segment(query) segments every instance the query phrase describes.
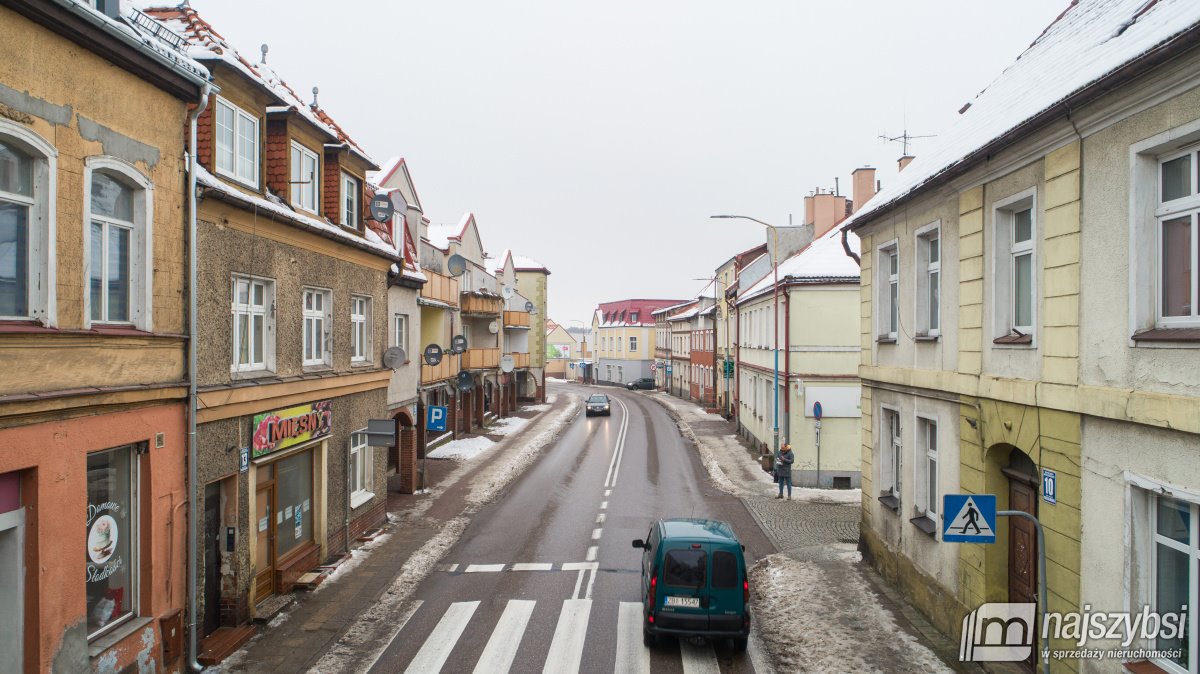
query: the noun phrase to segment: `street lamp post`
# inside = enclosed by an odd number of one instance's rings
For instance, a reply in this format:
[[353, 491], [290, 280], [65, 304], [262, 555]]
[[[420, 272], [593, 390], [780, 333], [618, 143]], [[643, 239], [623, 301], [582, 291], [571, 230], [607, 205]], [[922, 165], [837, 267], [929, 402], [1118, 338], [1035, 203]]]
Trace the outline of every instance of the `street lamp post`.
[[740, 219], [752, 221], [766, 227], [771, 231], [773, 243], [771, 250], [771, 261], [773, 272], [773, 290], [774, 322], [772, 346], [774, 363], [773, 370], [773, 456], [779, 452], [779, 351], [778, 346], [779, 334], [778, 264], [777, 259], [778, 237], [778, 227], [752, 217], [737, 215], [711, 215], [712, 219]]

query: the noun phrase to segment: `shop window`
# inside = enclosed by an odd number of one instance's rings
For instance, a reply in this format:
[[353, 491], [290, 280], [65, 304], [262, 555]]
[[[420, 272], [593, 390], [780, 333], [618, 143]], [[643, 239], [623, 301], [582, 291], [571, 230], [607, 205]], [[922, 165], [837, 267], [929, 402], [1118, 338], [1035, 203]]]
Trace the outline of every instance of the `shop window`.
[[152, 220], [152, 183], [143, 175], [123, 162], [107, 157], [93, 157], [86, 160], [85, 179], [87, 187], [88, 223], [84, 232], [84, 247], [87, 252], [84, 271], [88, 287], [84, 298], [90, 323], [132, 324], [144, 330], [151, 329], [151, 269], [153, 256], [150, 227]]
[[351, 507], [356, 508], [369, 501], [375, 496], [372, 492], [373, 484], [373, 460], [372, 451], [367, 442], [366, 428], [351, 434], [350, 459], [350, 477], [349, 486], [351, 493]]
[[331, 294], [329, 290], [310, 288], [303, 288], [303, 365], [307, 367], [329, 365], [331, 361], [330, 333], [331, 329]]
[[371, 336], [370, 323], [370, 298], [366, 296], [354, 295], [351, 298], [351, 362], [356, 363], [365, 363], [369, 360]]
[[46, 281], [54, 260], [54, 223], [51, 217], [54, 198], [56, 152], [53, 147], [26, 129], [0, 118], [0, 319], [33, 319], [52, 324], [51, 308], [54, 296], [53, 284]]
[[86, 572], [87, 632], [90, 640], [108, 632], [136, 615], [138, 598], [137, 521], [136, 454], [134, 445], [90, 453], [87, 458]]
[[259, 176], [259, 120], [245, 111], [218, 96], [215, 107], [216, 145], [216, 165], [217, 173], [227, 176], [254, 188], [258, 188]]
[[280, 460], [274, 463], [276, 476], [276, 488], [278, 503], [275, 514], [277, 557], [281, 557], [313, 540], [312, 483], [313, 469], [313, 454], [311, 449]]
[[231, 306], [232, 322], [232, 372], [270, 371], [274, 369], [274, 282], [267, 278], [233, 277]]

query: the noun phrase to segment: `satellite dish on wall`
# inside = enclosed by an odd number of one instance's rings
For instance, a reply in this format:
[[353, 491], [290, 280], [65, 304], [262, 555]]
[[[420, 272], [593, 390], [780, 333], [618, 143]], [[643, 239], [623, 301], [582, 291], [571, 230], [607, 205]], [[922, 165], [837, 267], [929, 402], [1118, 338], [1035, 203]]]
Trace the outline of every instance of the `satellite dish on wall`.
[[454, 354], [460, 354], [464, 352], [468, 349], [468, 343], [466, 337], [460, 334], [452, 337], [451, 342], [451, 348], [450, 352]]
[[509, 373], [513, 371], [515, 367], [515, 361], [511, 355], [504, 355], [500, 360], [499, 367], [505, 373]]
[[443, 354], [442, 348], [433, 342], [425, 347], [423, 356], [426, 364], [433, 366], [437, 365], [441, 362]]
[[383, 362], [386, 367], [393, 370], [397, 369], [404, 364], [408, 360], [407, 355], [403, 348], [399, 347], [390, 347], [383, 352]]
[[464, 371], [459, 374], [457, 378], [457, 386], [460, 391], [468, 391], [472, 389], [474, 385], [473, 378], [470, 373]]
[[526, 312], [530, 314], [534, 314], [536, 309], [535, 305], [530, 301], [526, 301], [525, 308]]
[[447, 260], [447, 267], [448, 271], [452, 277], [457, 277], [462, 275], [466, 270], [467, 262], [465, 258], [458, 254], [454, 254]]
[[499, 332], [499, 325], [498, 321], [493, 320], [488, 326], [489, 332], [495, 334]]
[[515, 294], [515, 290], [510, 286], [506, 285], [502, 287], [502, 295], [505, 299], [509, 299]]

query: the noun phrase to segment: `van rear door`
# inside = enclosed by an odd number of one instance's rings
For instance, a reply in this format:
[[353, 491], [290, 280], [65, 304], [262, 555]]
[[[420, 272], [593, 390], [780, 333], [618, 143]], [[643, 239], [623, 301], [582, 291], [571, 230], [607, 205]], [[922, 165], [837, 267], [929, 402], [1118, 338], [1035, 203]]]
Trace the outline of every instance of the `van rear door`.
[[707, 544], [673, 542], [666, 545], [661, 573], [660, 612], [659, 626], [665, 628], [705, 631], [709, 628], [708, 581], [709, 554]]
[[709, 556], [711, 568], [709, 598], [710, 628], [715, 631], [733, 631], [742, 629], [745, 609], [743, 592], [744, 564], [738, 550], [729, 546], [713, 545]]

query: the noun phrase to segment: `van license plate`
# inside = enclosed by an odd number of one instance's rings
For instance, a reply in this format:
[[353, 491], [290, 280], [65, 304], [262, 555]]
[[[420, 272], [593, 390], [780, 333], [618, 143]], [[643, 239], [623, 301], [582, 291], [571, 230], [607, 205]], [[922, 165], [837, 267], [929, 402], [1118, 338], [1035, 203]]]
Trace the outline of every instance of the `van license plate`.
[[675, 607], [700, 608], [700, 601], [698, 597], [668, 596], [665, 599], [665, 605]]

